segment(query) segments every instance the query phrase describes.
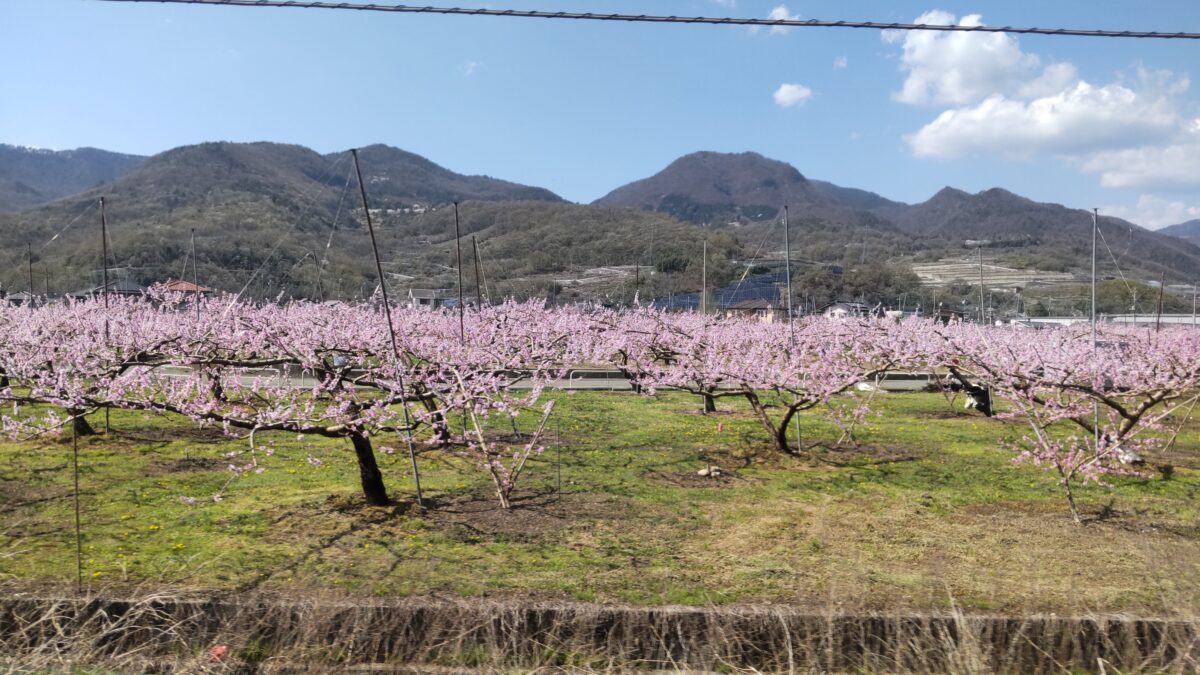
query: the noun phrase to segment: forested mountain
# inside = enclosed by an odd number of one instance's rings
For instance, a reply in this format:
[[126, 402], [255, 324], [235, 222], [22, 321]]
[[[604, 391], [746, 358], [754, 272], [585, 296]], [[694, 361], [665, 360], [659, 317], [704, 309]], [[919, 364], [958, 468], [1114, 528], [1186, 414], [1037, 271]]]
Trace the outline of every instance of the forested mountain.
[[[36, 291], [66, 292], [97, 283], [101, 267], [98, 198], [104, 195], [110, 236], [110, 265], [140, 284], [184, 275], [191, 231], [195, 229], [200, 283], [262, 297], [279, 294], [354, 297], [373, 290], [376, 280], [350, 153], [322, 155], [301, 146], [266, 143], [205, 143], [160, 153], [113, 182], [42, 207], [0, 217], [0, 241], [7, 263], [0, 279], [9, 290], [27, 287], [25, 244], [32, 244]], [[572, 268], [618, 264], [653, 264], [652, 259], [681, 258], [685, 269], [689, 255], [697, 257], [703, 231], [665, 216], [569, 205], [549, 191], [490, 178], [459, 175], [411, 153], [377, 144], [360, 150], [360, 159], [387, 271], [422, 287], [452, 284], [453, 201], [459, 201], [463, 231], [483, 238], [484, 276], [496, 279], [538, 275], [548, 278]], [[540, 293], [552, 284], [527, 282], [523, 290]], [[714, 256], [734, 247], [731, 239], [714, 247]]]
[[[1056, 271], [1078, 271], [1090, 266], [1092, 214], [1086, 210], [1070, 209], [1060, 205], [1035, 202], [997, 187], [973, 195], [947, 186], [925, 202], [910, 206], [890, 206], [874, 210], [902, 230], [925, 240], [930, 248], [938, 241], [947, 248], [981, 246], [1014, 266]], [[1183, 279], [1200, 270], [1200, 247], [1173, 239], [1120, 219], [1102, 216], [1097, 221], [1102, 234], [1101, 251], [1107, 263], [1113, 259], [1126, 271], [1137, 271], [1148, 278], [1157, 277], [1160, 272]]]
[[93, 148], [81, 148], [73, 150], [55, 151], [0, 144], [0, 213], [18, 211], [49, 203], [57, 199], [112, 181], [140, 164], [145, 157], [110, 152]]
[[1156, 231], [1160, 234], [1177, 237], [1193, 243], [1200, 243], [1200, 219], [1195, 219], [1163, 228]]
[[731, 221], [759, 221], [775, 219], [784, 204], [796, 212], [824, 216], [846, 216], [848, 211], [790, 165], [751, 152], [732, 154], [709, 152], [698, 152], [681, 157], [653, 176], [621, 186], [593, 203], [598, 205], [660, 211], [691, 222], [718, 225]]
[[[906, 205], [867, 191], [808, 179], [792, 166], [754, 154], [696, 153], [682, 157], [654, 176], [620, 187], [591, 205], [568, 204], [548, 190], [481, 176], [463, 176], [404, 150], [374, 144], [359, 152], [387, 271], [400, 286], [451, 287], [457, 282], [453, 244], [453, 204], [458, 201], [461, 230], [479, 241], [483, 279], [507, 284], [517, 295], [567, 293], [568, 297], [606, 297], [631, 271], [615, 273], [604, 283], [582, 278], [592, 266], [636, 266], [637, 288], [649, 294], [698, 289], [701, 240], [709, 240], [709, 278], [715, 285], [732, 274], [732, 257], [756, 263], [779, 259], [785, 246], [780, 207], [789, 205], [792, 257], [808, 270], [797, 274], [836, 289], [830, 274], [867, 279], [882, 264], [901, 272], [909, 262], [962, 256], [981, 246], [992, 264], [1080, 273], [1090, 265], [1090, 212], [1035, 202], [997, 188], [973, 195], [948, 187], [921, 204]], [[201, 283], [228, 290], [246, 289], [253, 296], [359, 297], [377, 285], [350, 152], [320, 154], [302, 146], [267, 143], [207, 143], [174, 149], [146, 159], [125, 157], [132, 167], [109, 182], [41, 206], [0, 217], [0, 279], [9, 290], [28, 286], [26, 244], [32, 246], [36, 291], [66, 292], [98, 283], [100, 262], [98, 197], [106, 196], [112, 265], [132, 281], [146, 283], [184, 275], [191, 231], [195, 229]], [[1124, 272], [1146, 279], [1188, 280], [1200, 275], [1200, 247], [1106, 216], [1100, 220], [1105, 242]], [[74, 169], [43, 169], [45, 182], [64, 186], [81, 175]], [[473, 274], [473, 248], [463, 265]], [[1186, 233], [1189, 223], [1166, 230]]]
[[[617, 188], [595, 203], [663, 212], [737, 234], [743, 246], [775, 252], [784, 248], [778, 209], [786, 203], [793, 228], [792, 249], [797, 255], [819, 261], [854, 264], [908, 257], [933, 260], [983, 246], [994, 261], [1015, 267], [1060, 271], [1081, 271], [1090, 265], [1091, 214], [1086, 211], [1033, 201], [996, 187], [973, 195], [949, 186], [921, 204], [910, 205], [892, 201], [867, 191], [808, 179], [792, 166], [754, 153], [732, 154], [701, 152], [683, 156], [655, 175]], [[1101, 217], [1101, 229], [1120, 267], [1153, 279], [1163, 272], [1176, 279], [1190, 279], [1200, 272], [1200, 249], [1117, 218]]]

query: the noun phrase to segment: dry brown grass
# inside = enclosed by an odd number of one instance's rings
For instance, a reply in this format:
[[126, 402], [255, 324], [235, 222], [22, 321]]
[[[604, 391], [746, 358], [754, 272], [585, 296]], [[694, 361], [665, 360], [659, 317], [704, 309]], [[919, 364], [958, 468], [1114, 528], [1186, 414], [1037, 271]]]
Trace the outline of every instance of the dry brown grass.
[[[954, 611], [938, 614], [808, 612], [786, 607], [746, 606], [715, 608], [609, 606], [574, 603], [517, 603], [410, 598], [371, 602], [330, 597], [290, 598], [265, 595], [196, 598], [159, 594], [120, 599], [23, 592], [10, 587], [0, 607], [0, 663], [14, 673], [98, 663], [119, 672], [320, 672], [334, 669], [364, 672], [454, 672], [465, 667], [480, 672], [621, 672], [650, 669], [734, 672], [1045, 673], [1069, 671], [1193, 673], [1200, 667], [1200, 622], [1195, 620], [1139, 619], [1115, 615], [1002, 617]], [[211, 650], [219, 645], [226, 649], [218, 659]]]

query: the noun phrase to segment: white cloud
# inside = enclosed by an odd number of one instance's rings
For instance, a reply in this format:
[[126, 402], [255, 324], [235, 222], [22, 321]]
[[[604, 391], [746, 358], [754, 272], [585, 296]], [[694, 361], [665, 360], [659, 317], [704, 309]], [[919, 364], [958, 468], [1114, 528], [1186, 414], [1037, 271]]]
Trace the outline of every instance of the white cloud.
[[1169, 140], [1177, 131], [1180, 120], [1171, 101], [1165, 97], [1147, 96], [1118, 84], [1096, 87], [1081, 81], [1069, 89], [1027, 102], [995, 94], [976, 105], [948, 110], [915, 133], [905, 137], [915, 156], [925, 158], [953, 158], [977, 154], [995, 154], [1011, 158], [1041, 155], [1076, 156], [1102, 151], [1126, 149]]
[[1139, 197], [1136, 207], [1114, 206], [1102, 207], [1100, 210], [1102, 214], [1121, 218], [1150, 229], [1156, 229], [1200, 218], [1200, 205], [1189, 205], [1182, 201], [1175, 201], [1154, 195], [1144, 194]]
[[848, 60], [846, 56], [839, 56], [834, 59], [832, 66], [834, 70], [840, 70], [848, 68]]
[[483, 65], [481, 62], [471, 60], [466, 62], [459, 67], [460, 72], [465, 76], [469, 77], [476, 73]]
[[713, 3], [726, 8], [733, 8], [737, 6], [737, 0], [712, 0]]
[[[785, 5], [780, 5], [773, 8], [768, 15], [767, 19], [776, 20], [782, 20], [795, 21], [800, 19], [799, 15], [791, 13]], [[793, 29], [791, 27], [783, 26], [772, 26], [770, 29], [770, 34], [777, 35], [785, 34]]]
[[774, 92], [773, 97], [776, 104], [782, 108], [787, 108], [802, 105], [813, 95], [812, 89], [799, 84], [784, 83]]
[[[952, 104], [959, 105], [976, 102], [998, 93], [1004, 94], [1016, 92], [1021, 86], [1036, 77], [1042, 62], [1038, 56], [1022, 52], [1016, 38], [1000, 33], [941, 32], [935, 31], [908, 31], [901, 35], [896, 31], [886, 31], [883, 36], [885, 43], [902, 43], [901, 69], [908, 73], [901, 90], [893, 95], [896, 101], [918, 105]], [[920, 24], [974, 26], [983, 25], [981, 15], [968, 15], [959, 20], [952, 14], [936, 10], [920, 15], [914, 22]]]
[[1167, 143], [1159, 144], [1149, 144], [1125, 149], [1099, 152], [1083, 159], [1081, 167], [1084, 172], [1099, 174], [1101, 184], [1106, 187], [1138, 187], [1170, 190], [1181, 189], [1200, 189], [1200, 118], [1191, 121], [1186, 128]]
[[[886, 31], [882, 40], [902, 47], [900, 66], [906, 77], [900, 90], [892, 95], [896, 101], [914, 105], [938, 105], [944, 108], [932, 121], [904, 138], [917, 158], [950, 159], [975, 155], [1029, 159], [1048, 156], [1057, 158], [1086, 173], [1097, 174], [1105, 187], [1138, 187], [1153, 191], [1200, 188], [1200, 119], [1189, 119], [1181, 113], [1181, 98], [1191, 84], [1187, 75], [1140, 67], [1106, 84], [1084, 82], [1074, 64], [1063, 62], [1044, 65], [1040, 56], [1022, 51], [1016, 38], [1005, 34], [916, 31]], [[914, 23], [972, 26], [984, 25], [979, 14], [958, 18], [948, 12], [930, 11], [917, 18]]]
[[1072, 87], [1079, 82], [1078, 70], [1073, 64], [1064, 62], [1052, 64], [1044, 69], [1041, 75], [1025, 83], [1019, 85], [1015, 95], [1020, 98], [1031, 99], [1053, 96]]

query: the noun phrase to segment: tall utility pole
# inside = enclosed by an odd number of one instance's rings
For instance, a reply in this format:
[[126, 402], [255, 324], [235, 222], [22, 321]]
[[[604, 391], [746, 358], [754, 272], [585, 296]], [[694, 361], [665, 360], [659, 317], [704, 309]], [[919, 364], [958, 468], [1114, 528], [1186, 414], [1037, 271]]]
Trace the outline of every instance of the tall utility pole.
[[29, 295], [28, 300], [28, 304], [32, 307], [34, 294], [34, 283], [32, 265], [32, 259], [31, 244], [27, 242], [27, 258], [28, 280], [29, 285], [28, 290]]
[[701, 305], [701, 314], [707, 314], [707, 241], [705, 240], [702, 244], [702, 282]]
[[481, 269], [479, 253], [476, 236], [472, 235], [472, 243], [474, 263], [475, 279], [475, 287], [477, 299], [477, 306], [482, 309], [483, 301], [483, 296], [481, 293]]
[[195, 237], [195, 229], [191, 227], [191, 250], [193, 265], [193, 283], [195, 287], [193, 301], [195, 305], [197, 322], [200, 322], [200, 306], [199, 302], [200, 294], [200, 289], [198, 281], [198, 270], [196, 254]]
[[352, 154], [359, 185], [361, 198], [367, 223], [382, 296], [385, 317], [394, 357], [397, 363], [397, 382], [401, 399], [406, 431], [406, 441], [414, 476], [417, 502], [418, 506], [424, 506], [420, 480], [420, 475], [415, 456], [415, 450], [412, 437], [412, 425], [407, 402], [404, 395], [404, 376], [400, 365], [401, 357], [396, 340], [394, 326], [392, 322], [385, 278], [383, 274], [364, 184], [359, 164], [357, 149], [352, 149]]
[[1196, 327], [1197, 317], [1197, 285], [1194, 281], [1193, 286], [1193, 300], [1192, 321], [1192, 325]]
[[458, 206], [458, 201], [453, 203], [454, 208], [455, 228], [455, 238], [457, 266], [459, 317], [460, 329], [460, 343], [465, 344], [465, 311], [463, 289], [462, 262], [461, 249], [461, 239]]
[[982, 247], [978, 247], [979, 271], [979, 307], [980, 325], [984, 324], [986, 321], [984, 310], [984, 290], [983, 267], [983, 262]]

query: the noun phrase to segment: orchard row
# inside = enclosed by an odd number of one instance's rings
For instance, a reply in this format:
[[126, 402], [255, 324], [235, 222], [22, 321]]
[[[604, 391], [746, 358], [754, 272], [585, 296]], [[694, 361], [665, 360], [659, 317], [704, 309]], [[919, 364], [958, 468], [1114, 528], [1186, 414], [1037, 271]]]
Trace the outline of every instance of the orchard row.
[[[0, 307], [0, 399], [18, 405], [2, 420], [5, 431], [17, 438], [57, 432], [69, 423], [86, 432], [84, 416], [106, 407], [176, 414], [250, 438], [249, 451], [230, 467], [236, 472], [260, 468], [254, 434], [284, 432], [350, 439], [359, 466], [363, 492], [369, 504], [387, 503], [388, 496], [374, 452], [406, 448], [418, 473], [416, 446], [436, 445], [469, 455], [493, 478], [501, 505], [506, 507], [528, 458], [541, 451], [541, 433], [554, 406], [538, 404], [544, 387], [574, 366], [618, 368], [642, 395], [670, 387], [695, 393], [710, 411], [718, 398], [736, 396], [747, 400], [771, 445], [781, 453], [800, 454], [798, 412], [813, 409], [859, 419], [868, 409], [863, 396], [852, 407], [825, 405], [857, 385], [892, 371], [927, 371], [969, 390], [986, 414], [994, 397], [1005, 415], [1026, 421], [1029, 432], [1015, 449], [1019, 457], [1056, 470], [1074, 515], [1073, 485], [1129, 470], [1130, 459], [1164, 442], [1200, 391], [1200, 332], [1185, 328], [1146, 329], [1101, 326], [1094, 341], [1089, 326], [1042, 330], [940, 323], [927, 319], [885, 320], [808, 318], [767, 324], [754, 318], [580, 307], [546, 309], [538, 303], [512, 303], [464, 310], [392, 309], [390, 332], [383, 308], [375, 304], [253, 304], [230, 298], [203, 299], [198, 307], [179, 296]], [[536, 432], [506, 436], [487, 432], [489, 419], [512, 418], [532, 408], [540, 415]]]

